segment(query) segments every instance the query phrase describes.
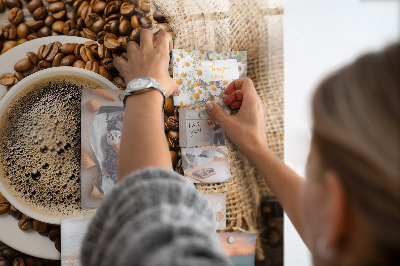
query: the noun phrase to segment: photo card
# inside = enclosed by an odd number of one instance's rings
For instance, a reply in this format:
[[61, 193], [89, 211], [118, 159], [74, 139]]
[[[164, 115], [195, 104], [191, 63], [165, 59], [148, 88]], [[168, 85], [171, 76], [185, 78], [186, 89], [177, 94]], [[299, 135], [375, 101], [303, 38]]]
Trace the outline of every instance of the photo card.
[[61, 266], [78, 266], [82, 265], [80, 259], [80, 251], [84, 237], [86, 233], [91, 220], [89, 219], [81, 219], [61, 219]]
[[213, 207], [215, 212], [216, 216], [215, 216], [217, 224], [217, 230], [222, 230], [226, 229], [226, 194], [224, 193], [205, 193], [206, 198], [209, 200]]
[[200, 110], [184, 109], [180, 109], [179, 114], [179, 141], [180, 147], [188, 147], [211, 146], [225, 146], [225, 131], [217, 120], [213, 118], [209, 115], [205, 109]]
[[247, 51], [221, 51], [199, 50], [191, 50], [175, 49], [172, 51], [173, 71], [173, 77], [182, 90], [179, 96], [174, 96], [174, 106], [204, 106], [208, 100], [217, 103], [223, 106], [224, 92], [229, 83], [236, 79], [247, 77]]
[[226, 146], [220, 146], [218, 147], [196, 148], [181, 148], [182, 164], [185, 176], [195, 183], [218, 183], [231, 182], [231, 175], [229, 162], [228, 157], [228, 150]]
[[256, 235], [256, 233], [220, 233], [218, 234], [221, 246], [225, 255], [229, 258], [234, 266], [250, 266], [255, 264]]

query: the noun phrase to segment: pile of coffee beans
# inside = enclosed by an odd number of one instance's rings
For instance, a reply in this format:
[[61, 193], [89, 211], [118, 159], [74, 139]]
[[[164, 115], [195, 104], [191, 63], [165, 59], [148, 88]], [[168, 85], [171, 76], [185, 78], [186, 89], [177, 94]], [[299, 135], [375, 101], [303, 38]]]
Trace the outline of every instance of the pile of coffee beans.
[[[33, 219], [17, 210], [13, 205], [9, 203], [7, 199], [0, 193], [0, 215], [9, 214], [18, 220], [18, 225], [21, 230], [27, 231], [34, 230], [40, 234], [47, 237], [54, 242], [57, 250], [61, 252], [61, 242], [60, 225], [55, 225], [49, 224]], [[0, 242], [0, 266], [7, 265], [59, 265], [59, 262], [48, 260], [41, 259], [25, 255]]]
[[19, 44], [34, 39], [54, 35], [64, 35], [85, 37], [104, 45], [109, 50], [115, 52], [122, 52], [129, 41], [135, 41], [139, 43], [140, 39], [140, 33], [142, 29], [150, 29], [155, 36], [161, 31], [168, 31], [173, 37], [174, 35], [166, 19], [160, 11], [150, 12], [150, 0], [127, 0], [123, 1], [117, 0], [65, 0], [65, 2], [61, 0], [30, 0], [27, 4], [27, 8], [32, 15], [33, 21], [29, 23], [25, 21], [24, 14], [22, 10], [24, 3], [20, 0], [0, 0], [0, 12], [4, 12], [8, 8], [8, 19], [10, 23], [4, 26], [0, 25], [0, 51], [3, 53]]

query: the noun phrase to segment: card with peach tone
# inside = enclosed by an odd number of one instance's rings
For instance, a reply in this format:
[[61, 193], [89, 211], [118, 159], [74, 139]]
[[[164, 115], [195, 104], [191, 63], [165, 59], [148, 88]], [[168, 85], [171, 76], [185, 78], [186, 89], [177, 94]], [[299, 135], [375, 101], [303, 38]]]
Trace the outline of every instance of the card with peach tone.
[[224, 253], [231, 261], [234, 266], [250, 266], [255, 264], [255, 259], [256, 237], [256, 233], [219, 233], [218, 235], [222, 249]]
[[174, 96], [174, 106], [198, 106], [205, 105], [207, 101], [216, 102], [223, 106], [224, 92], [229, 83], [236, 79], [247, 77], [247, 51], [220, 51], [198, 50], [191, 50], [175, 49], [172, 51], [173, 67], [173, 76], [177, 84], [181, 86], [182, 91], [179, 96]]
[[205, 193], [206, 198], [209, 200], [213, 207], [216, 215], [215, 216], [216, 221], [217, 225], [217, 230], [222, 230], [226, 229], [226, 194], [224, 193]]

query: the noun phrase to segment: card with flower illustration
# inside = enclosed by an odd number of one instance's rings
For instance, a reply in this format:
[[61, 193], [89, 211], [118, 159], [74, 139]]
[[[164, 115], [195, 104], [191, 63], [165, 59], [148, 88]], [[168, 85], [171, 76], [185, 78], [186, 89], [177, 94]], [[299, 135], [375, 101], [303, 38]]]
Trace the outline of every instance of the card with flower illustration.
[[224, 96], [224, 92], [229, 83], [236, 79], [247, 77], [247, 51], [220, 51], [198, 50], [191, 50], [175, 49], [172, 51], [173, 63], [173, 76], [177, 84], [181, 86], [182, 91], [179, 96], [174, 96], [174, 106], [199, 106], [204, 105], [208, 101], [219, 103], [222, 107]]
[[224, 193], [205, 193], [206, 198], [209, 200], [213, 207], [215, 212], [215, 217], [217, 225], [217, 230], [222, 230], [226, 229], [226, 194]]

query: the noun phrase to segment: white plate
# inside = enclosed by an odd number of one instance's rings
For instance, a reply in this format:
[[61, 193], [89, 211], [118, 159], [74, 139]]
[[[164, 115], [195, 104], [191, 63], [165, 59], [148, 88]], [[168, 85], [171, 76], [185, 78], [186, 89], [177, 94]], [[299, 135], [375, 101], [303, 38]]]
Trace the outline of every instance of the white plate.
[[[50, 241], [48, 237], [42, 236], [33, 230], [28, 232], [23, 231], [18, 228], [18, 221], [10, 215], [4, 214], [6, 215], [0, 215], [0, 240], [9, 246], [19, 251], [32, 256], [54, 260], [60, 260], [61, 254], [55, 249], [54, 242]], [[14, 73], [14, 64], [19, 60], [27, 57], [26, 53], [31, 51], [36, 53], [39, 48], [42, 44], [46, 44], [57, 41], [64, 43], [83, 43], [90, 40], [85, 38], [68, 36], [54, 36], [50, 37], [40, 38], [19, 45], [0, 56], [0, 74], [7, 73]], [[0, 85], [0, 100], [7, 91], [5, 86]], [[0, 101], [0, 109], [9, 96], [15, 93], [10, 93]], [[18, 203], [14, 202], [12, 198], [8, 198], [7, 192], [3, 190], [3, 195], [14, 203], [18, 209]], [[94, 74], [100, 78], [102, 82], [105, 80], [111, 84], [113, 84], [98, 74]]]

